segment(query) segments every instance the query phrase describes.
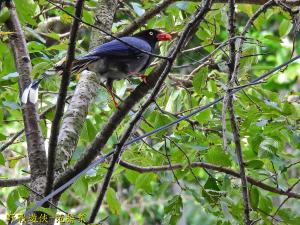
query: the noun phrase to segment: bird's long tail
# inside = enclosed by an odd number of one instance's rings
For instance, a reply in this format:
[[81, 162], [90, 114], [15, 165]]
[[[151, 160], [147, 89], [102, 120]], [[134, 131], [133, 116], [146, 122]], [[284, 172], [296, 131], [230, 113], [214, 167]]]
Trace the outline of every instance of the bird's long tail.
[[38, 100], [38, 91], [40, 82], [47, 77], [50, 76], [46, 71], [41, 77], [35, 80], [27, 87], [25, 89], [22, 94], [21, 98], [21, 102], [24, 104], [26, 104], [28, 101], [35, 104]]
[[[64, 67], [65, 62], [60, 62], [54, 66], [54, 69], [50, 69], [48, 70], [41, 76], [37, 79], [32, 82], [28, 87], [26, 87], [21, 96], [21, 101], [24, 105], [25, 104], [29, 101], [30, 102], [36, 104], [38, 100], [38, 94], [39, 84], [45, 79], [51, 76], [56, 74], [61, 75]], [[71, 71], [72, 73], [76, 73], [81, 71], [85, 69], [88, 65], [88, 64], [92, 62], [91, 60], [76, 60], [73, 62], [73, 66]]]

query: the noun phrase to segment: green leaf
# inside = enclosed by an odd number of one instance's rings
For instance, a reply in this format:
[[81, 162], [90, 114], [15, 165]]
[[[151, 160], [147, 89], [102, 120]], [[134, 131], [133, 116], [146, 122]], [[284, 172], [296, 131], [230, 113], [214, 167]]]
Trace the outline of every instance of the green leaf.
[[120, 203], [116, 196], [116, 192], [114, 191], [115, 190], [109, 187], [106, 193], [106, 199], [110, 210], [113, 214], [118, 215], [119, 215], [121, 207]]
[[255, 131], [255, 133], [252, 137], [251, 135], [249, 142], [250, 142], [250, 147], [254, 153], [255, 151], [256, 155], [258, 153], [260, 148], [260, 144], [263, 142], [264, 138], [264, 136], [263, 136], [259, 133]]
[[190, 192], [196, 201], [202, 204], [206, 203], [205, 202], [203, 198], [201, 198], [200, 194], [193, 189], [188, 187], [187, 186], [187, 191]]
[[0, 141], [2, 141], [6, 140], [7, 137], [3, 134], [0, 133]]
[[177, 104], [179, 93], [180, 95], [180, 91], [178, 90], [176, 90], [171, 93], [166, 106], [165, 109], [167, 111], [172, 112], [176, 112], [177, 110], [178, 104]]
[[199, 113], [195, 116], [196, 120], [200, 122], [201, 123], [206, 123], [210, 120], [212, 116], [211, 113], [211, 109], [207, 109]]
[[7, 7], [3, 7], [0, 11], [0, 24], [5, 23], [8, 18], [9, 18], [10, 14], [10, 13]]
[[132, 170], [126, 170], [125, 175], [125, 176], [131, 184], [135, 184], [137, 179], [140, 174], [141, 173], [136, 172]]
[[28, 198], [29, 196], [29, 190], [24, 186], [19, 186], [17, 189], [18, 192], [20, 197], [24, 198]]
[[19, 199], [19, 195], [17, 190], [14, 190], [10, 192], [7, 199], [7, 207], [10, 213], [14, 213], [18, 207], [17, 204], [16, 204]]
[[89, 140], [90, 141], [94, 140], [95, 137], [97, 133], [97, 131], [92, 122], [90, 119], [87, 119], [86, 122], [87, 132]]
[[176, 225], [181, 216], [182, 212], [183, 205], [181, 196], [179, 195], [177, 195], [172, 198], [172, 199], [168, 201], [166, 206], [164, 208], [164, 212], [166, 215], [168, 220], [168, 224], [172, 225]]
[[0, 123], [2, 123], [4, 118], [4, 114], [3, 110], [0, 110]]
[[72, 186], [72, 187], [77, 195], [83, 198], [85, 198], [88, 192], [88, 184], [85, 178], [83, 176], [75, 182]]
[[271, 199], [267, 196], [261, 195], [260, 197], [259, 204], [259, 208], [264, 211], [264, 212], [269, 214], [272, 210], [273, 205]]
[[221, 166], [231, 166], [231, 161], [229, 156], [225, 151], [220, 148], [213, 148], [209, 150], [208, 149], [207, 155], [206, 153], [205, 158], [206, 162], [214, 164]]
[[293, 25], [292, 24], [289, 20], [283, 19], [281, 23], [280, 22], [279, 31], [279, 35], [282, 37], [288, 35], [291, 30]]
[[265, 24], [265, 15], [263, 14], [259, 14], [261, 15], [257, 17], [254, 22], [254, 25], [257, 30], [260, 31], [262, 26]]
[[151, 193], [152, 191], [151, 181], [155, 181], [157, 176], [156, 174], [152, 173], [148, 173], [146, 174], [140, 174], [136, 180], [135, 185], [137, 190], [142, 189], [146, 191], [147, 193]]
[[52, 33], [47, 33], [47, 36], [55, 40], [60, 41], [60, 37], [57, 33], [51, 32]]
[[5, 165], [5, 159], [2, 153], [0, 151], [0, 165], [6, 166]]
[[276, 43], [281, 43], [282, 40], [278, 37], [273, 35], [267, 35], [263, 37], [267, 39], [268, 39]]
[[209, 203], [213, 203], [215, 204], [220, 199], [221, 195], [221, 193], [219, 193], [220, 189], [215, 179], [211, 177], [209, 177], [206, 182], [204, 186], [204, 188], [202, 192], [203, 196]]
[[[156, 114], [154, 122], [154, 127], [160, 127], [171, 122], [172, 122], [172, 121], [169, 116], [167, 116], [163, 114], [155, 112], [152, 112]], [[160, 136], [166, 132], [166, 130], [162, 130], [164, 131], [161, 131], [155, 134], [158, 136]]]
[[194, 75], [193, 80], [193, 85], [194, 89], [197, 93], [201, 93], [202, 88], [204, 88], [206, 83], [206, 81], [208, 74], [208, 68], [206, 67], [202, 68], [195, 74], [197, 75]]
[[16, 9], [20, 20], [23, 24], [28, 23], [32, 25], [36, 25], [36, 20], [33, 19], [33, 18], [37, 5], [33, 0], [14, 0], [15, 6], [16, 4]]
[[249, 168], [258, 169], [262, 169], [264, 165], [264, 162], [260, 160], [250, 160], [252, 161], [245, 162], [246, 166]]
[[36, 78], [42, 74], [48, 69], [50, 68], [51, 64], [48, 62], [41, 62], [35, 65], [34, 66], [31, 73], [32, 77]]
[[45, 49], [45, 45], [35, 41], [30, 41], [32, 42], [27, 43], [27, 45], [29, 53], [33, 53], [40, 52]]
[[93, 13], [85, 10], [83, 12], [83, 18], [85, 22], [92, 24], [94, 23], [94, 20]]
[[6, 225], [6, 223], [4, 221], [0, 219], [0, 225]]
[[250, 193], [250, 202], [253, 209], [257, 209], [259, 202], [260, 197], [258, 189], [256, 187], [252, 187]]
[[289, 208], [283, 208], [285, 209], [281, 209], [278, 211], [278, 215], [287, 223], [295, 225], [293, 224], [299, 224], [300, 218], [300, 216], [297, 216], [296, 213], [295, 213]]

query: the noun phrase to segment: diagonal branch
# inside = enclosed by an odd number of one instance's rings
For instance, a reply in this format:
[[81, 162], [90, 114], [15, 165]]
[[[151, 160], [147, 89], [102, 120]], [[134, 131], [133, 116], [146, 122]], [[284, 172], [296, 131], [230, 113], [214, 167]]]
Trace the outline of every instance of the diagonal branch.
[[[70, 34], [69, 45], [67, 53], [66, 64], [63, 70], [62, 78], [57, 102], [55, 114], [51, 128], [51, 132], [50, 136], [48, 154], [47, 180], [45, 192], [45, 195], [49, 194], [52, 189], [54, 178], [54, 169], [57, 143], [59, 131], [59, 126], [61, 118], [62, 118], [65, 104], [65, 100], [67, 96], [67, 91], [71, 74], [71, 69], [73, 61], [75, 57], [76, 38], [79, 27], [80, 22], [76, 19], [74, 19], [73, 24], [71, 28]], [[80, 18], [82, 13], [82, 9], [84, 4], [84, 0], [77, 0], [75, 8], [75, 13], [76, 17]]]
[[[101, 131], [97, 134], [95, 139], [91, 145], [84, 154], [77, 162], [73, 168], [68, 170], [61, 176], [58, 179], [55, 186], [57, 187], [61, 186], [64, 182], [68, 180], [81, 171], [96, 157], [103, 148], [109, 138], [134, 105], [142, 99], [147, 93], [150, 89], [154, 87], [160, 76], [160, 75], [164, 70], [168, 63], [168, 60], [162, 60], [158, 65], [147, 78], [147, 84], [143, 82], [127, 97], [119, 107], [112, 115], [109, 119], [107, 123], [103, 126]], [[175, 43], [172, 45], [174, 46], [177, 44]]]
[[184, 45], [189, 38], [196, 32], [196, 27], [203, 21], [204, 17], [209, 10], [211, 4], [211, 0], [207, 0], [203, 6], [203, 7], [198, 10], [195, 14], [193, 19], [187, 24], [178, 41], [173, 46], [170, 51], [169, 55], [170, 61], [167, 61], [165, 68], [159, 78], [150, 96], [149, 97], [135, 116], [130, 122], [128, 128], [124, 132], [118, 144], [112, 159], [101, 188], [96, 202], [88, 222], [93, 223], [100, 208], [111, 179], [115, 166], [121, 158], [122, 152], [124, 150], [125, 144], [132, 132], [135, 126], [141, 118], [146, 110], [155, 99], [161, 88], [163, 83], [171, 69], [174, 61], [178, 53]]
[[[81, 75], [70, 104], [64, 116], [59, 136], [55, 169], [56, 173], [58, 175], [66, 170], [69, 161], [74, 151], [75, 151], [80, 134], [87, 115], [89, 106], [95, 97], [100, 86], [101, 81], [99, 76], [94, 73], [86, 71], [82, 71]], [[105, 29], [107, 31], [111, 30], [112, 25], [114, 16], [117, 8], [117, 1], [104, 0], [100, 2], [97, 7], [98, 9], [95, 13], [97, 17], [101, 18], [101, 24], [97, 22], [95, 25], [101, 26], [101, 29]], [[97, 30], [93, 28], [91, 40], [90, 49], [104, 42], [106, 38]]]

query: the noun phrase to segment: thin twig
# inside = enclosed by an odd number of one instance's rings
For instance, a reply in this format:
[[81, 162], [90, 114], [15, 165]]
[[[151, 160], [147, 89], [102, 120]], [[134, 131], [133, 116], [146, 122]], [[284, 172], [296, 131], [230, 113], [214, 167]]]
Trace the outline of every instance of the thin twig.
[[173, 169], [172, 164], [170, 158], [169, 152], [169, 148], [167, 147], [167, 143], [165, 138], [164, 140], [164, 146], [166, 158], [171, 171], [175, 180], [177, 184], [180, 188], [181, 190], [185, 190], [185, 188], [181, 186], [181, 185]]
[[[21, 136], [24, 132], [25, 131], [24, 128], [23, 129], [14, 134], [9, 140], [2, 145], [1, 144], [0, 151], [0, 152], [4, 151], [6, 149], [11, 145], [14, 144], [14, 141]], [[39, 114], [39, 116], [40, 120], [44, 119], [47, 113], [48, 113], [55, 109], [56, 105], [52, 105], [54, 106], [51, 106]], [[66, 102], [70, 97], [72, 96], [68, 96], [66, 99]]]
[[[228, 93], [231, 91], [227, 91], [228, 95], [225, 93], [223, 104], [223, 109], [226, 113], [227, 106], [229, 111], [229, 112], [232, 131], [235, 144], [235, 149], [240, 169], [240, 175], [242, 186], [242, 190], [244, 206], [244, 217], [245, 225], [250, 225], [252, 222], [250, 218], [250, 206], [249, 193], [247, 185], [247, 180], [242, 152], [241, 145], [239, 129], [237, 123], [233, 103], [233, 96]], [[229, 69], [229, 75], [228, 79], [227, 88], [231, 88], [233, 86], [236, 79], [237, 73], [234, 73], [235, 69], [235, 65], [239, 64], [240, 58], [235, 58], [236, 42], [231, 40], [229, 53], [230, 55], [230, 60], [228, 65]], [[228, 20], [229, 27], [228, 31], [231, 38], [235, 36], [235, 0], [228, 0], [229, 5]], [[222, 128], [226, 130], [226, 123], [225, 118], [226, 114], [224, 112], [223, 117], [224, 115], [223, 121], [225, 121], [225, 127]], [[227, 138], [223, 138], [225, 139], [224, 145], [227, 146]], [[223, 133], [223, 137], [226, 137], [226, 133]]]
[[139, 28], [140, 26], [145, 24], [145, 22], [154, 16], [159, 13], [166, 8], [171, 4], [174, 2], [178, 1], [176, 0], [165, 0], [158, 4], [154, 7], [146, 11], [142, 16], [135, 19], [132, 23], [116, 34], [117, 37], [119, 37], [127, 35], [133, 32]]
[[13, 144], [16, 139], [21, 136], [22, 133], [23, 135], [24, 129], [23, 129], [19, 131], [12, 136], [7, 142], [2, 145], [1, 144], [0, 151], [1, 152], [3, 151], [7, 148], [12, 144]]
[[9, 187], [18, 186], [25, 183], [29, 183], [31, 180], [30, 176], [26, 176], [28, 177], [16, 178], [4, 179], [0, 179], [0, 187]]

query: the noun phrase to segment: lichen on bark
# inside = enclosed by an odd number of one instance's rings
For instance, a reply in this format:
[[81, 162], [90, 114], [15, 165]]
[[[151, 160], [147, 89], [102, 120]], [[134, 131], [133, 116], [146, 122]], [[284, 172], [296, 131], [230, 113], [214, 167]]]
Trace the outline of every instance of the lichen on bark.
[[[63, 118], [62, 124], [58, 138], [57, 153], [55, 167], [56, 173], [56, 177], [66, 169], [70, 159], [76, 148], [81, 131], [87, 115], [89, 106], [95, 97], [100, 86], [100, 77], [93, 72], [83, 71], [81, 75], [79, 83], [78, 83], [73, 97]], [[117, 0], [99, 0], [97, 8], [95, 12], [95, 26], [99, 27], [108, 32], [111, 31], [114, 16], [117, 9]], [[98, 30], [94, 29], [93, 28], [91, 36], [90, 49], [105, 42], [106, 36]]]

